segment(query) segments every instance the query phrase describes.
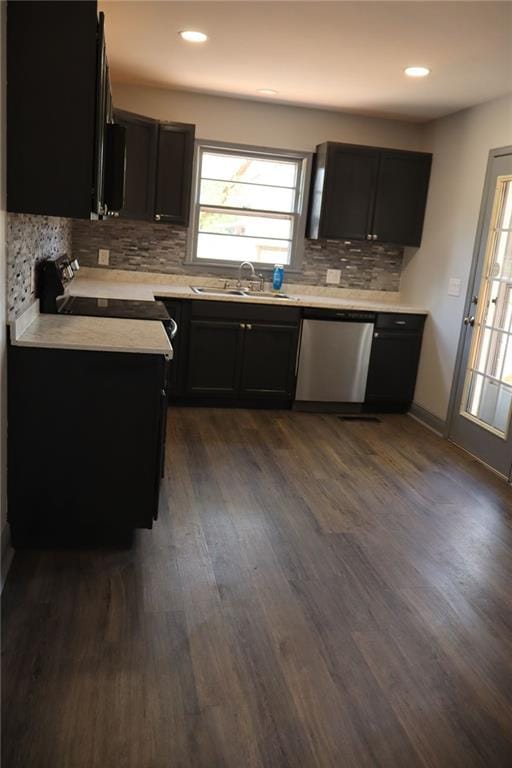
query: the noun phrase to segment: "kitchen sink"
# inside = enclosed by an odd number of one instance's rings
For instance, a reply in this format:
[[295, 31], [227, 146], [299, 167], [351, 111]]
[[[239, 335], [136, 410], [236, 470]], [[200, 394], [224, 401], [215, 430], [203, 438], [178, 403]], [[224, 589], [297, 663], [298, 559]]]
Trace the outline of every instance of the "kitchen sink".
[[244, 290], [240, 289], [217, 288], [209, 287], [205, 287], [191, 286], [193, 292], [197, 294], [237, 296], [246, 296], [247, 294]]
[[294, 297], [284, 293], [267, 291], [268, 292], [262, 291], [253, 291], [245, 295], [253, 295], [257, 297], [274, 298], [278, 299], [291, 300], [298, 300]]
[[256, 298], [272, 298], [284, 300], [296, 300], [294, 297], [284, 293], [280, 293], [269, 291], [250, 291], [246, 289], [241, 289], [219, 288], [209, 287], [191, 286], [192, 291], [197, 294], [206, 295], [220, 295], [231, 296], [248, 297], [253, 296]]

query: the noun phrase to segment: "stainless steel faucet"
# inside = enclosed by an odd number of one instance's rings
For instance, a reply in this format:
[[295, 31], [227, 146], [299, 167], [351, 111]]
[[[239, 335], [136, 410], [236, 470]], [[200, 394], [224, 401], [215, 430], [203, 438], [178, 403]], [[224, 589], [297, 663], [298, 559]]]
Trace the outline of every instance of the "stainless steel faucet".
[[241, 286], [242, 275], [244, 267], [248, 267], [251, 271], [251, 275], [250, 280], [256, 280], [256, 275], [254, 267], [252, 263], [248, 261], [245, 261], [240, 264], [239, 269], [239, 275], [237, 284], [237, 288]]
[[239, 269], [239, 276], [236, 285], [239, 289], [242, 284], [242, 277], [243, 269], [247, 267], [250, 269], [250, 273], [249, 282], [251, 285], [251, 289], [254, 290], [253, 285], [254, 283], [258, 282], [258, 288], [255, 290], [264, 291], [264, 278], [262, 274], [256, 275], [255, 269], [253, 264], [249, 261], [245, 261], [240, 264]]

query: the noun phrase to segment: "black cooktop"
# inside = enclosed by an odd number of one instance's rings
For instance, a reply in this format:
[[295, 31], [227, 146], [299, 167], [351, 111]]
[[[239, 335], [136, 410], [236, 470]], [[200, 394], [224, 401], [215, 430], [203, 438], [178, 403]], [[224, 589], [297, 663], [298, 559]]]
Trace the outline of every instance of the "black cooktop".
[[110, 317], [132, 319], [141, 319], [163, 321], [169, 321], [169, 315], [163, 303], [159, 301], [147, 301], [75, 296], [69, 296], [59, 303], [58, 312], [62, 314], [89, 316]]

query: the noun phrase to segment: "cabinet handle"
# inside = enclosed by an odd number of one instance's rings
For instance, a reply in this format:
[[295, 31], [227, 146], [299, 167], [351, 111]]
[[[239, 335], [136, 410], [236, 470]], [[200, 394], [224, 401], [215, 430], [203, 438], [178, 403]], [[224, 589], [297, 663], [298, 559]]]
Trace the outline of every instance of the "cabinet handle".
[[378, 236], [377, 234], [373, 234], [372, 238], [373, 240], [377, 240]]
[[247, 324], [246, 327], [246, 329], [250, 331], [251, 329], [252, 331], [252, 326], [251, 324]]
[[372, 235], [370, 234], [367, 235], [367, 240], [372, 240]]
[[156, 213], [154, 217], [156, 221], [160, 221], [161, 219], [161, 215]]

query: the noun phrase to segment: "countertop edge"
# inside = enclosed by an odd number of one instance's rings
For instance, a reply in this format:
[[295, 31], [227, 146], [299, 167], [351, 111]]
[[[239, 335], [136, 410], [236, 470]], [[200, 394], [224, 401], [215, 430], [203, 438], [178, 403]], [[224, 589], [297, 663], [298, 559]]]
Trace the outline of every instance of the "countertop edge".
[[[39, 302], [35, 301], [20, 317], [10, 322], [11, 334], [11, 345], [26, 348], [53, 349], [115, 353], [162, 355], [169, 360], [173, 359], [174, 353], [172, 345], [162, 324], [158, 322], [158, 328], [154, 327], [156, 321], [132, 319], [72, 316], [53, 314], [40, 314], [39, 309]], [[126, 325], [126, 334], [128, 339], [133, 337], [133, 328], [142, 323], [147, 331], [150, 327], [160, 337], [152, 347], [139, 342], [127, 343], [122, 341], [115, 343], [100, 340], [108, 334], [108, 325], [113, 329], [114, 335], [118, 334], [122, 325]], [[77, 322], [84, 326], [84, 335], [92, 333], [96, 338], [80, 340], [75, 339]], [[55, 327], [45, 328], [45, 324], [54, 325], [59, 323], [62, 327], [63, 339], [55, 338]], [[73, 336], [69, 337], [71, 323]]]

